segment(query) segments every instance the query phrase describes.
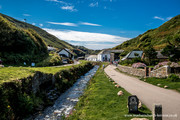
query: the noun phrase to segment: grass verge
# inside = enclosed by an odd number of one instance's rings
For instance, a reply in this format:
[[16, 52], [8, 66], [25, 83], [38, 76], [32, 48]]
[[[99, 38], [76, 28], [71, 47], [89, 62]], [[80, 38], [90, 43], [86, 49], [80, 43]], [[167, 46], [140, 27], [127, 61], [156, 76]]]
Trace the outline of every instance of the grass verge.
[[180, 82], [173, 82], [169, 80], [167, 79], [169, 78], [146, 78], [144, 79], [140, 79], [143, 80], [145, 82], [149, 83], [156, 86], [164, 88], [164, 86], [169, 86], [165, 89], [170, 89], [174, 90], [178, 92], [180, 92]]
[[[45, 73], [49, 73], [54, 74], [60, 71], [61, 70], [66, 69], [70, 69], [71, 67], [75, 67], [79, 65], [71, 65], [73, 66], [69, 66], [55, 67], [8, 67], [0, 68], [0, 84], [5, 83], [3, 82], [8, 82], [14, 80], [28, 77], [28, 76], [32, 75], [37, 71], [39, 71]], [[86, 62], [87, 61], [83, 61], [82, 63], [81, 61], [81, 64], [85, 64]]]
[[[122, 88], [115, 88], [114, 84], [111, 82], [109, 80], [106, 76], [104, 72], [103, 73], [102, 68], [99, 68], [99, 69], [95, 75], [91, 80], [87, 88], [84, 93], [84, 94], [80, 99], [80, 100], [77, 104], [73, 113], [68, 119], [71, 120], [129, 120], [135, 117], [128, 117], [125, 115], [136, 115], [134, 114], [128, 114], [128, 110], [127, 105], [128, 96], [130, 96], [130, 93], [129, 93]], [[139, 109], [139, 114], [144, 115], [150, 115], [151, 113], [151, 111], [149, 110], [143, 105], [141, 109]], [[122, 96], [117, 96], [118, 91], [120, 91], [121, 89], [124, 93], [124, 95]], [[147, 118], [150, 119], [152, 118]]]

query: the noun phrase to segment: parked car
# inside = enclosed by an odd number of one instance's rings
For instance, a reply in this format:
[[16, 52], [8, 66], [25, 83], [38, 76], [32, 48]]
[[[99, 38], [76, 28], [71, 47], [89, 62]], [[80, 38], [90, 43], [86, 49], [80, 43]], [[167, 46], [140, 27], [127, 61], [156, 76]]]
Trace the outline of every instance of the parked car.
[[67, 64], [69, 62], [67, 61], [69, 60], [65, 59], [61, 61], [64, 63], [62, 64]]

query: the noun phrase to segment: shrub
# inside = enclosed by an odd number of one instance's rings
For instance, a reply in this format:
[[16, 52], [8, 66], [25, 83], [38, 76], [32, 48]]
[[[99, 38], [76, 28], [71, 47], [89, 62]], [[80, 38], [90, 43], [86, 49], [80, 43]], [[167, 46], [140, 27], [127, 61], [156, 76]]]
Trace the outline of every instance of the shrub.
[[46, 59], [41, 62], [36, 64], [36, 66], [41, 67], [51, 66], [62, 65], [62, 61], [61, 57], [57, 54], [53, 54], [55, 55], [50, 56]]
[[180, 78], [176, 75], [175, 74], [171, 74], [168, 78], [169, 81], [174, 82], [180, 82]]

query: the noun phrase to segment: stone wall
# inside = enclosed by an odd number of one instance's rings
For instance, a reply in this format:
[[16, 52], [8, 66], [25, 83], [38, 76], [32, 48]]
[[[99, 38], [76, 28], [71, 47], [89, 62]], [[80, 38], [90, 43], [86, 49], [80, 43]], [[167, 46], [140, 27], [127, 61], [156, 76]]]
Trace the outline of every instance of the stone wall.
[[123, 72], [128, 73], [128, 74], [142, 77], [152, 77], [163, 78], [167, 77], [171, 74], [175, 74], [179, 76], [180, 78], [180, 68], [172, 68], [168, 66], [163, 66], [155, 70], [152, 70], [152, 68], [138, 69], [126, 66], [118, 65], [118, 69]]
[[149, 71], [149, 77], [153, 77], [162, 78], [168, 77], [168, 76], [170, 73], [170, 67], [168, 66], [163, 66], [155, 70]]
[[138, 69], [126, 66], [118, 65], [118, 69], [123, 72], [133, 75], [143, 77], [147, 76], [146, 75], [145, 69]]

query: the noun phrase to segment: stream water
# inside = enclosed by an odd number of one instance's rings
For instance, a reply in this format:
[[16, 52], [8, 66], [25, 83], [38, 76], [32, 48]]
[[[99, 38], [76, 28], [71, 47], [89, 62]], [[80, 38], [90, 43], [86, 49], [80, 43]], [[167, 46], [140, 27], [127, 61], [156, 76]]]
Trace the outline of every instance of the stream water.
[[77, 80], [75, 84], [59, 97], [55, 102], [53, 106], [49, 107], [48, 108], [44, 110], [44, 112], [36, 117], [35, 120], [61, 120], [64, 116], [68, 116], [72, 111], [74, 107], [79, 100], [79, 97], [83, 94], [84, 90], [86, 87], [89, 80], [93, 77], [97, 70], [98, 70], [99, 66], [96, 66], [87, 73], [83, 76], [82, 76]]

